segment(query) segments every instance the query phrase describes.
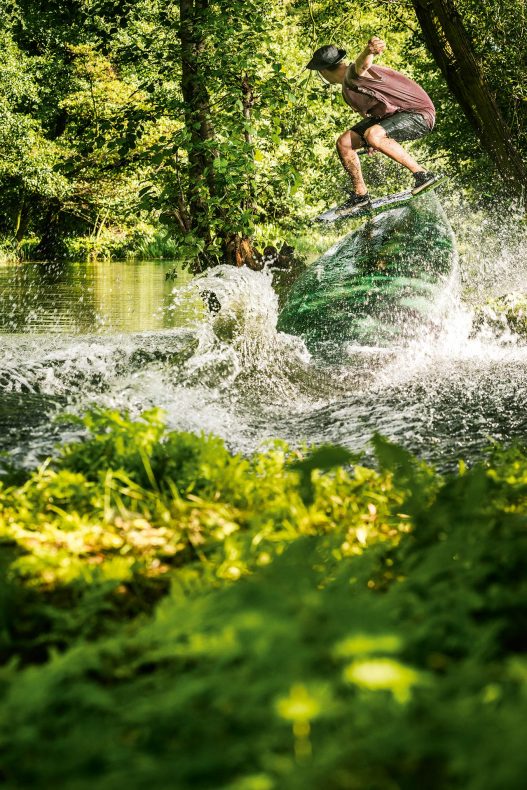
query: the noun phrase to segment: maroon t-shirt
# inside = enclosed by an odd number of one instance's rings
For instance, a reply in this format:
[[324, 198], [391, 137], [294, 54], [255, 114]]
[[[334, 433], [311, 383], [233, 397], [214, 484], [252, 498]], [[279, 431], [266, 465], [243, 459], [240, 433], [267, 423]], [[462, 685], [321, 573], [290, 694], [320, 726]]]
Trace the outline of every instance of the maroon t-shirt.
[[376, 117], [383, 118], [399, 111], [414, 112], [421, 114], [432, 130], [435, 122], [435, 108], [428, 94], [414, 81], [402, 74], [390, 68], [378, 66], [370, 67], [366, 75], [358, 76], [353, 62], [347, 69], [342, 89], [344, 100], [354, 109], [364, 117]]

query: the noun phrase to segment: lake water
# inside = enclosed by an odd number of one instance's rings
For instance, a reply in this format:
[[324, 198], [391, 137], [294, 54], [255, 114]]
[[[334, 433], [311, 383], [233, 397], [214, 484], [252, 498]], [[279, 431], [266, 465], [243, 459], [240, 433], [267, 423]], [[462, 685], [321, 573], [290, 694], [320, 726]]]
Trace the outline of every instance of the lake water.
[[[338, 364], [313, 359], [300, 339], [277, 331], [278, 299], [271, 274], [221, 267], [196, 280], [176, 266], [177, 278], [166, 279], [175, 263], [102, 263], [14, 264], [0, 266], [0, 450], [6, 451], [18, 462], [32, 465], [52, 451], [53, 447], [76, 436], [72, 428], [54, 419], [65, 412], [80, 414], [93, 405], [129, 410], [134, 415], [155, 405], [165, 409], [169, 425], [176, 429], [211, 432], [223, 436], [231, 449], [248, 453], [272, 438], [283, 438], [294, 444], [336, 442], [358, 450], [366, 447], [373, 432], [381, 432], [444, 469], [460, 459], [475, 460], [492, 441], [524, 440], [527, 435], [527, 345], [507, 332], [498, 337], [471, 333], [471, 313], [461, 304], [454, 307], [440, 333], [400, 349], [344, 348]], [[222, 309], [216, 314], [206, 308], [208, 290], [219, 295]]]
[[[167, 278], [174, 269], [175, 263], [145, 262], [100, 262], [78, 263], [29, 263], [0, 265], [0, 329], [1, 333], [78, 334], [106, 333], [113, 331], [132, 332], [163, 329], [176, 325], [187, 318], [168, 310], [175, 281]], [[190, 281], [191, 275], [178, 267], [176, 282], [183, 283]]]

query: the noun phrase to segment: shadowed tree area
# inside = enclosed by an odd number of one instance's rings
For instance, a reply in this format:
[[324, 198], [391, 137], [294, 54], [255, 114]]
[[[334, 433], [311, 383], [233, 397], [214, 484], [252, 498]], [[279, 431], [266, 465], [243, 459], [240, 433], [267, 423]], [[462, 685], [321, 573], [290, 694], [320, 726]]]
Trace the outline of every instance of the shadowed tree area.
[[[518, 149], [523, 117], [511, 118], [514, 127], [508, 126], [484, 72], [484, 66], [478, 60], [474, 45], [464, 23], [462, 15], [452, 0], [436, 0], [432, 3], [415, 0], [413, 5], [427, 45], [446, 80], [447, 84], [477, 136], [483, 149], [494, 164], [500, 178], [506, 180], [511, 191], [521, 197], [527, 183], [527, 170]], [[509, 97], [505, 96], [501, 99], [505, 107]], [[512, 96], [513, 100], [520, 97]]]

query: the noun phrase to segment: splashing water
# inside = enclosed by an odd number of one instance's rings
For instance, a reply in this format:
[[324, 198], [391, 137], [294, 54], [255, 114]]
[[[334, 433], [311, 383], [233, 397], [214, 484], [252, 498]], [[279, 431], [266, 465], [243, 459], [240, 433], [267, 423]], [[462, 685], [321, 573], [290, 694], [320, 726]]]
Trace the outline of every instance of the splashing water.
[[[234, 451], [251, 452], [269, 438], [284, 438], [293, 444], [335, 442], [361, 450], [377, 430], [444, 468], [456, 458], [476, 459], [491, 441], [525, 438], [527, 425], [527, 345], [508, 331], [497, 337], [484, 330], [474, 335], [471, 312], [452, 297], [439, 331], [427, 331], [405, 345], [379, 348], [348, 344], [337, 361], [326, 362], [311, 355], [300, 338], [277, 331], [278, 301], [270, 273], [221, 266], [167, 291], [160, 277], [157, 297], [149, 293], [152, 308], [140, 331], [115, 331], [116, 320], [98, 321], [93, 331], [70, 332], [49, 324], [49, 311], [43, 327], [33, 316], [31, 330], [21, 334], [4, 322], [0, 363], [0, 449], [8, 449], [18, 461], [32, 464], [52, 450], [54, 443], [68, 441], [74, 434], [62, 424], [53, 424], [52, 417], [63, 412], [82, 413], [93, 404], [128, 410], [134, 415], [154, 405], [165, 409], [170, 427], [184, 430], [212, 432], [223, 437]], [[14, 286], [10, 270], [0, 268], [0, 291], [5, 297]], [[141, 301], [142, 292], [121, 290], [132, 312]], [[69, 302], [65, 284], [64, 303], [73, 315], [78, 306], [78, 292], [73, 288]], [[37, 297], [31, 299], [32, 316], [39, 313]], [[163, 312], [162, 328], [158, 325], [160, 305]]]

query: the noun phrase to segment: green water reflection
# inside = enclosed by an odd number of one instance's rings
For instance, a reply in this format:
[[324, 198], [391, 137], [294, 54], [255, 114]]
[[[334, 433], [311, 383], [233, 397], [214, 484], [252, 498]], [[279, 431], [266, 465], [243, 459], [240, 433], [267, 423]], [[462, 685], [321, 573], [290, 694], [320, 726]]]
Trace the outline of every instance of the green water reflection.
[[[167, 328], [185, 325], [203, 311], [203, 305], [198, 294], [182, 300], [173, 310], [174, 300], [173, 291], [187, 285], [193, 276], [175, 262], [157, 262], [96, 262], [24, 263], [0, 265], [0, 333], [22, 332], [85, 333], [116, 331], [132, 332]], [[175, 270], [177, 275], [174, 280], [166, 278], [167, 273]]]

